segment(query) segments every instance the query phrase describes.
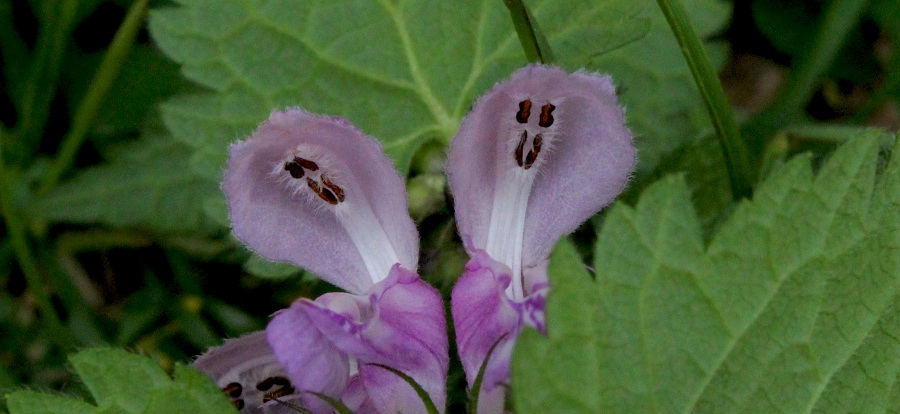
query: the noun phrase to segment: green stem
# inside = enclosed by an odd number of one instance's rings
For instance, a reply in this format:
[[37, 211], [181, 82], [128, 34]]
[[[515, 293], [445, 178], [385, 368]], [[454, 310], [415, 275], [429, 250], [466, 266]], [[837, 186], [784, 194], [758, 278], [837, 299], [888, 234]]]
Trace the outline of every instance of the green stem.
[[525, 54], [530, 62], [538, 62], [546, 64], [553, 63], [554, 57], [551, 49], [545, 37], [532, 17], [527, 7], [522, 0], [503, 0], [509, 10], [513, 23]]
[[[19, 117], [20, 121], [15, 130], [14, 139], [23, 143], [15, 149], [19, 157], [28, 156], [37, 145], [49, 112], [50, 105], [54, 96], [62, 67], [61, 61], [65, 52], [69, 37], [78, 9], [78, 0], [61, 0], [46, 3], [46, 15], [41, 26], [34, 61], [31, 67], [31, 75], [24, 90]], [[39, 8], [42, 3], [35, 3]]]
[[39, 193], [46, 193], [56, 185], [64, 172], [72, 165], [79, 149], [83, 143], [88, 132], [96, 117], [97, 113], [112, 85], [116, 79], [133, 44], [139, 29], [142, 25], [147, 10], [148, 0], [137, 0], [130, 8], [123, 22], [114, 37], [101, 63], [90, 84], [87, 92], [73, 118], [72, 126], [64, 138], [59, 151], [40, 183]]
[[868, 2], [867, 0], [831, 0], [821, 19], [811, 45], [804, 49], [808, 52], [798, 57], [796, 66], [791, 71], [785, 83], [769, 107], [760, 114], [744, 128], [750, 143], [756, 148], [762, 148], [767, 137], [802, 114], [803, 107], [808, 101], [824, 72], [828, 69], [840, 50], [849, 32], [858, 21]]
[[[6, 169], [4, 158], [0, 150], [0, 205], [9, 235], [20, 267], [28, 285], [46, 322], [50, 331], [50, 336], [61, 349], [70, 350], [76, 346], [73, 335], [60, 320], [44, 287], [46, 285], [41, 278], [38, 268], [27, 241], [26, 226], [14, 206], [11, 176]], [[2, 149], [3, 137], [0, 135], [0, 149]]]
[[718, 136], [721, 147], [724, 154], [733, 196], [736, 199], [750, 196], [752, 191], [752, 182], [748, 150], [740, 135], [740, 131], [722, 87], [706, 53], [690, 22], [687, 12], [678, 0], [657, 0], [679, 44], [701, 94]]

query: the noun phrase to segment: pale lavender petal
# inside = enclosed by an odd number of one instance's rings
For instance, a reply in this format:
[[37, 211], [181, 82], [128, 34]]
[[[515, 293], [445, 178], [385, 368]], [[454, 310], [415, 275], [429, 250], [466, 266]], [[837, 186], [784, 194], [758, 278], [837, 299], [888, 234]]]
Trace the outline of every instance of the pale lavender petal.
[[[292, 384], [283, 382], [287, 379], [287, 374], [277, 361], [267, 341], [265, 331], [259, 331], [234, 339], [228, 340], [221, 346], [210, 349], [193, 362], [192, 366], [210, 377], [232, 401], [242, 414], [286, 414], [295, 412], [284, 406], [271, 399], [274, 395], [281, 400], [299, 405], [314, 405], [318, 403], [317, 398], [296, 392]], [[259, 390], [259, 384], [270, 383], [270, 387], [263, 391]]]
[[[635, 150], [610, 78], [606, 76], [583, 72], [568, 74], [560, 68], [532, 64], [516, 72], [509, 80], [499, 83], [477, 101], [453, 140], [447, 163], [448, 180], [455, 204], [455, 216], [468, 252], [483, 249], [496, 259], [510, 266], [516, 279], [522, 270], [539, 266], [548, 256], [559, 237], [572, 232], [583, 222], [613, 200], [624, 188], [635, 165]], [[522, 298], [520, 291], [512, 297]]]
[[227, 197], [234, 234], [254, 251], [271, 260], [293, 263], [350, 292], [360, 294], [385, 277], [395, 262], [414, 270], [418, 257], [418, 234], [408, 213], [404, 182], [377, 142], [343, 119], [313, 115], [297, 109], [274, 113], [246, 140], [232, 145], [223, 187]]
[[[340, 391], [328, 394], [337, 397], [346, 392], [349, 401], [356, 405], [372, 406], [379, 412], [424, 412], [424, 406], [412, 387], [394, 374], [373, 364], [386, 365], [405, 373], [415, 379], [431, 396], [437, 406], [443, 409], [446, 399], [445, 389], [448, 364], [448, 343], [443, 306], [439, 293], [413, 273], [396, 265], [385, 280], [374, 286], [368, 296], [334, 293], [324, 295], [315, 301], [300, 299], [288, 309], [277, 314], [267, 329], [275, 353], [291, 377], [308, 375], [309, 358], [306, 348], [291, 344], [287, 339], [296, 335], [317, 336], [316, 340], [324, 348], [330, 348], [355, 361], [358, 378], [345, 378]], [[364, 390], [364, 396], [349, 385], [358, 380]], [[285, 340], [282, 347], [272, 336], [283, 336]]]
[[479, 405], [479, 413], [502, 412], [505, 388], [508, 384], [512, 352], [515, 341], [523, 326], [532, 326], [545, 333], [544, 316], [544, 307], [547, 284], [533, 286], [535, 290], [527, 292], [528, 297], [521, 301], [512, 300], [506, 295], [505, 291], [511, 280], [509, 267], [492, 259], [484, 251], [477, 251], [466, 266], [466, 271], [453, 288], [451, 309], [455, 327], [458, 352], [469, 383], [473, 383], [491, 347], [497, 344], [488, 362], [483, 381]]

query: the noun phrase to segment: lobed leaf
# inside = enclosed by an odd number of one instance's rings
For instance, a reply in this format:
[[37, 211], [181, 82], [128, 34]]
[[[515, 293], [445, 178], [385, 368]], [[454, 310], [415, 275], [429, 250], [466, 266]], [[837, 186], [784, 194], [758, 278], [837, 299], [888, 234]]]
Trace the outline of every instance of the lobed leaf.
[[197, 414], [236, 413], [235, 408], [219, 389], [205, 376], [192, 368], [178, 364], [174, 370], [174, 379], [169, 377], [153, 360], [118, 349], [98, 348], [81, 351], [70, 358], [72, 366], [92, 395], [96, 406], [74, 398], [23, 390], [12, 392], [6, 396], [10, 414], [33, 413], [58, 413], [62, 412], [82, 414], [95, 413], [192, 413]]
[[[547, 304], [548, 337], [532, 334], [521, 336], [514, 360], [514, 390], [519, 413], [538, 412], [540, 407], [567, 406], [575, 411], [679, 413], [726, 412], [896, 412], [900, 349], [898, 294], [900, 277], [900, 159], [896, 156], [877, 181], [879, 132], [859, 131], [814, 174], [808, 157], [795, 157], [760, 186], [752, 201], [742, 202], [706, 246], [682, 176], [670, 176], [649, 187], [633, 209], [618, 203], [607, 216], [595, 250], [596, 283], [588, 283], [580, 276], [551, 271], [553, 287]], [[550, 358], [535, 358], [534, 350], [551, 349], [571, 356], [593, 375], [571, 375]], [[571, 398], [571, 389], [593, 391], [598, 405]]]

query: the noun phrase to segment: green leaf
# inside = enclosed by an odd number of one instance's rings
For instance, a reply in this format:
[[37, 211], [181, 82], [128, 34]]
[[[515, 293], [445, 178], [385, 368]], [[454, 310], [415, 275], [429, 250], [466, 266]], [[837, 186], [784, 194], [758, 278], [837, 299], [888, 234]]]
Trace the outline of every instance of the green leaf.
[[[112, 406], [120, 407], [127, 412], [139, 412], [147, 405], [150, 395], [146, 391], [164, 387], [170, 382], [170, 378], [160, 368], [155, 361], [130, 354], [120, 350], [98, 348], [83, 351], [71, 357], [70, 362], [86, 387], [93, 396], [97, 406], [102, 408]], [[143, 392], [134, 392], [138, 390]]]
[[[518, 340], [512, 365], [513, 381], [513, 395], [517, 412], [590, 413], [601, 412], [598, 393], [585, 391], [591, 389], [584, 384], [598, 384], [598, 370], [590, 361], [596, 361], [598, 344], [592, 320], [597, 313], [599, 303], [593, 282], [575, 248], [569, 240], [563, 240], [556, 247], [551, 256], [548, 272], [553, 282], [553, 289], [546, 305], [546, 317], [550, 328], [546, 338], [535, 330], [530, 329], [523, 331]], [[577, 307], [571, 307], [571, 303], [577, 303]]]
[[57, 414], [61, 413], [78, 414], [93, 414], [97, 412], [96, 408], [82, 401], [66, 397], [32, 391], [25, 390], [12, 393], [6, 396], [10, 414], [18, 414], [22, 413], [35, 414]]
[[189, 164], [189, 151], [185, 145], [164, 136], [149, 136], [140, 140], [123, 145], [110, 162], [84, 170], [45, 196], [36, 198], [28, 211], [35, 219], [82, 223], [100, 223], [115, 227], [141, 227], [161, 233], [185, 233], [208, 232], [219, 228], [204, 213], [204, 201], [208, 198], [221, 195], [215, 181], [208, 180], [195, 174]]
[[[211, 2], [180, 0], [182, 7], [158, 9], [151, 13], [150, 30], [161, 49], [179, 63], [186, 78], [212, 89], [212, 93], [183, 96], [168, 101], [162, 108], [165, 121], [175, 137], [197, 149], [196, 167], [207, 173], [217, 173], [224, 164], [227, 144], [250, 133], [274, 109], [298, 105], [310, 111], [346, 117], [382, 143], [401, 171], [407, 171], [412, 154], [429, 139], [447, 143], [477, 96], [527, 62], [505, 8], [499, 0], [470, 1], [463, 5], [445, 2], [406, 2], [358, 0], [337, 3], [326, 0], [278, 3], [249, 2], [234, 0]], [[561, 62], [570, 67], [582, 67], [586, 58], [640, 38], [646, 30], [646, 20], [636, 15], [646, 1], [543, 0], [531, 2], [530, 7]]]
[[[639, 151], [638, 176], [648, 173], [658, 164], [662, 156], [674, 150], [684, 143], [691, 141], [701, 131], [712, 127], [704, 108], [702, 99], [676, 40], [661, 10], [653, 4], [649, 4], [632, 18], [649, 22], [649, 31], [642, 39], [592, 59], [588, 64], [588, 68], [611, 74], [620, 91], [621, 102], [627, 109], [628, 123], [634, 133]], [[722, 30], [730, 15], [730, 5], [716, 0], [683, 0], [683, 6], [691, 12], [692, 24], [699, 37], [704, 39]], [[724, 61], [725, 54], [712, 43], [706, 42], [707, 50], [714, 65], [718, 68]]]
[[[809, 157], [796, 157], [761, 184], [752, 201], [742, 202], [705, 246], [698, 219], [689, 200], [687, 187], [682, 176], [667, 177], [647, 189], [634, 209], [618, 203], [607, 216], [595, 250], [596, 283], [570, 273], [550, 272], [553, 289], [547, 304], [548, 337], [528, 333], [520, 338], [514, 361], [514, 391], [520, 413], [537, 412], [557, 405], [584, 412], [716, 413], [727, 412], [885, 412], [897, 399], [897, 381], [900, 370], [900, 309], [897, 305], [900, 286], [900, 157], [896, 157], [876, 181], [880, 132], [857, 132], [813, 175]], [[553, 358], [533, 356], [541, 350], [567, 355], [589, 373], [569, 375], [570, 367]], [[594, 391], [594, 399], [570, 395], [573, 389]]]
[[203, 414], [236, 413], [234, 406], [207, 377], [191, 368], [183, 365], [175, 365], [174, 381], [151, 359], [132, 354], [120, 349], [99, 348], [82, 351], [70, 358], [72, 366], [92, 395], [96, 406], [71, 398], [29, 391], [17, 391], [7, 395], [7, 400], [11, 414], [38, 413], [184, 413]]

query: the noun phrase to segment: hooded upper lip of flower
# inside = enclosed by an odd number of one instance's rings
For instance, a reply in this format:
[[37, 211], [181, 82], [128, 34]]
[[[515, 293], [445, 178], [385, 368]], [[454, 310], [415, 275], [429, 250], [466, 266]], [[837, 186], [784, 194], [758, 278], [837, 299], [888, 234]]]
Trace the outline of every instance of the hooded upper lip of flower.
[[[235, 236], [260, 255], [274, 261], [286, 261], [307, 269], [350, 293], [329, 293], [314, 300], [298, 299], [292, 306], [277, 313], [267, 328], [263, 346], [259, 334], [242, 337], [199, 358], [196, 365], [210, 374], [238, 405], [236, 385], [222, 383], [224, 376], [242, 377], [232, 369], [221, 375], [219, 358], [231, 361], [224, 365], [233, 367], [240, 356], [254, 356], [270, 374], [273, 359], [290, 379], [277, 397], [297, 397], [315, 412], [329, 409], [322, 400], [309, 397], [307, 391], [351, 400], [358, 410], [420, 412], [425, 408], [410, 385], [376, 363], [399, 369], [420, 383], [439, 407], [443, 407], [448, 360], [448, 344], [444, 311], [438, 291], [419, 279], [414, 271], [418, 257], [418, 233], [408, 213], [404, 183], [377, 142], [343, 119], [313, 115], [296, 108], [272, 114], [251, 137], [232, 146], [223, 184]], [[250, 363], [245, 371], [262, 369]]]
[[477, 101], [453, 140], [447, 163], [448, 182], [454, 198], [455, 218], [465, 246], [472, 258], [453, 289], [451, 309], [456, 330], [457, 349], [470, 385], [481, 368], [487, 362], [478, 404], [479, 413], [502, 412], [514, 341], [524, 325], [544, 330], [544, 295], [548, 289], [546, 266], [550, 252], [559, 238], [571, 232], [622, 191], [635, 164], [635, 153], [631, 136], [624, 123], [624, 111], [618, 104], [610, 77], [580, 72], [569, 74], [561, 69], [542, 65], [532, 65], [515, 72], [509, 80], [499, 83]]
[[[613, 200], [624, 188], [635, 165], [635, 151], [630, 133], [624, 124], [624, 111], [619, 105], [610, 77], [582, 72], [570, 74], [559, 68], [541, 65], [531, 65], [517, 71], [509, 80], [500, 83], [478, 100], [454, 137], [447, 164], [448, 183], [455, 200], [455, 215], [466, 249], [472, 254], [482, 249], [492, 258], [510, 267], [513, 279], [506, 293], [518, 301], [528, 295], [531, 286], [546, 281], [543, 271], [550, 252], [559, 238], [572, 232], [583, 222]], [[527, 280], [530, 272], [536, 273], [536, 280]]]
[[418, 234], [408, 213], [404, 183], [378, 143], [341, 118], [316, 116], [297, 109], [289, 109], [283, 112], [276, 112], [248, 139], [232, 145], [223, 188], [228, 197], [229, 210], [235, 236], [260, 255], [274, 261], [288, 262], [304, 268], [351, 293], [361, 294], [386, 277], [395, 262], [410, 270], [415, 270], [418, 257]]

